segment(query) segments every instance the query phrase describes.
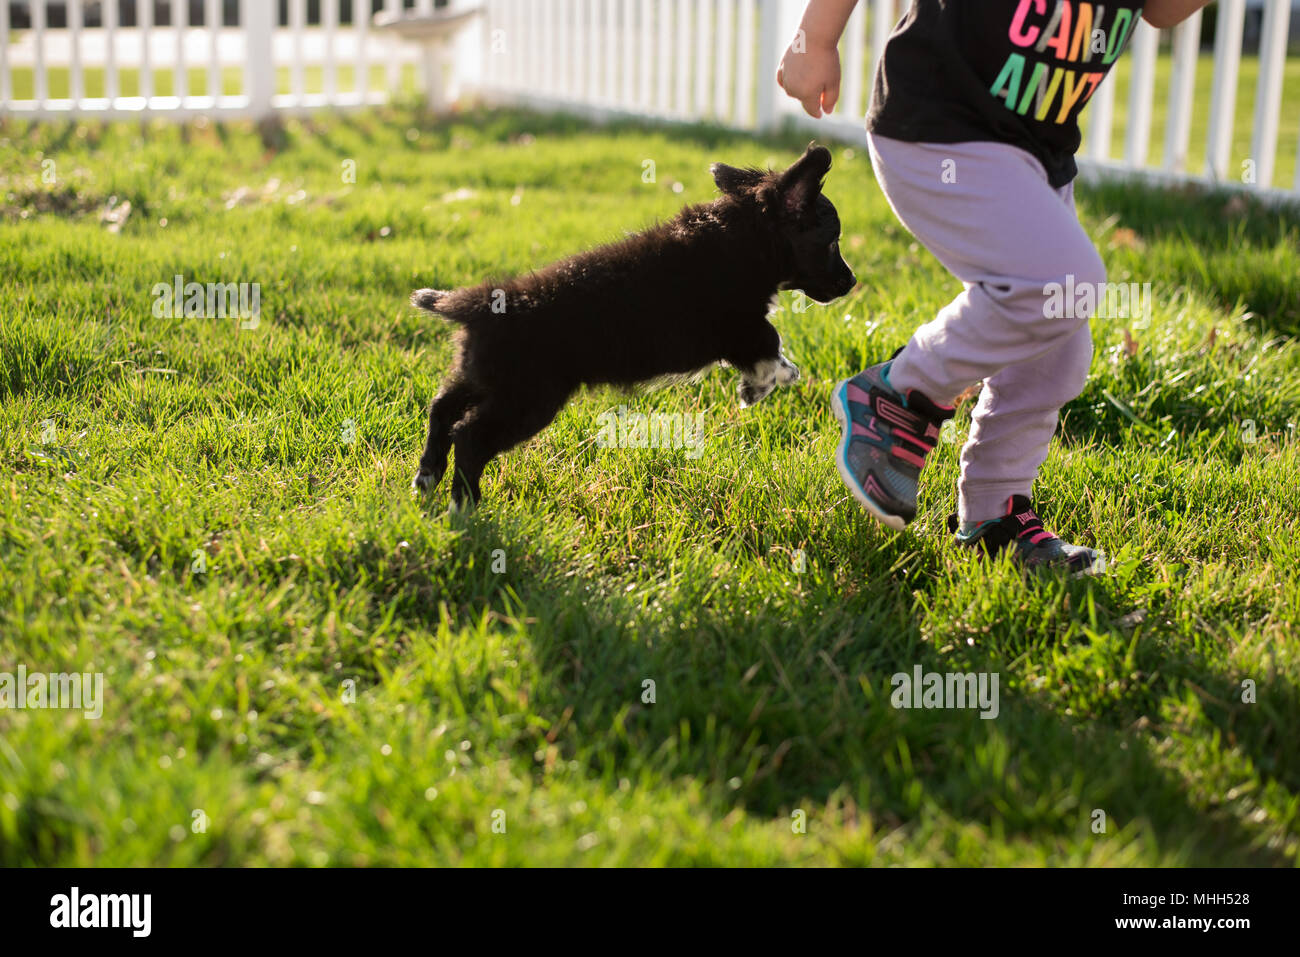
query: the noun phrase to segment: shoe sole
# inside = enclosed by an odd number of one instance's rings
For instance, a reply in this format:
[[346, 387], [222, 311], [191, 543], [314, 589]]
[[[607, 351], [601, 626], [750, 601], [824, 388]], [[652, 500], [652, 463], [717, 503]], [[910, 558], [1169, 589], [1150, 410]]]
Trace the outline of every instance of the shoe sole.
[[1104, 575], [1108, 569], [1105, 555], [1100, 555], [1088, 565], [1072, 570], [1063, 565], [1022, 566], [1027, 573], [1038, 574], [1048, 574], [1065, 571], [1069, 579], [1073, 580], [1083, 578], [1090, 578]]
[[1096, 556], [1090, 564], [1074, 573], [1072, 577], [1092, 577], [1104, 575], [1108, 572], [1108, 563], [1106, 554], [1103, 552], [1098, 552]]
[[841, 441], [836, 453], [835, 462], [837, 470], [842, 480], [858, 503], [877, 521], [893, 531], [900, 532], [904, 530], [907, 523], [899, 516], [887, 512], [866, 493], [847, 465], [847, 453], [852, 437], [852, 421], [847, 408], [847, 389], [848, 379], [840, 382], [832, 393], [831, 402], [833, 412], [841, 427], [842, 433]]
[[[1032, 565], [1013, 559], [1014, 564], [1028, 575], [1036, 575], [1066, 572], [1070, 579], [1101, 576], [1108, 572], [1108, 559], [1105, 553], [1098, 551], [1092, 561], [1082, 567], [1071, 569], [1064, 563], [1051, 564], [1047, 563]], [[986, 560], [996, 560], [996, 556], [990, 556], [970, 544], [957, 541], [958, 548], [973, 551], [978, 558]]]

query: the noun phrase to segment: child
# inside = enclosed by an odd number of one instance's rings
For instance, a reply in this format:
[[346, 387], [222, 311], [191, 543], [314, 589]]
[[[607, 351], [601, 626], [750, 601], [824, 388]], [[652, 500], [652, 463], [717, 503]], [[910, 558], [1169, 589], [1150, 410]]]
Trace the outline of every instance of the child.
[[[880, 522], [899, 531], [915, 517], [919, 474], [959, 394], [982, 382], [969, 439], [962, 451], [957, 513], [948, 522], [959, 543], [994, 554], [1008, 548], [1023, 564], [1088, 571], [1100, 566], [1099, 552], [1066, 543], [1042, 527], [1029, 497], [1058, 420], [1059, 409], [1083, 390], [1093, 351], [1087, 314], [1057, 319], [1058, 309], [1046, 309], [1049, 283], [1105, 284], [1105, 268], [1074, 210], [1072, 183], [1079, 140], [1078, 115], [1130, 38], [1139, 14], [1159, 29], [1180, 23], [1209, 0], [1110, 0], [915, 0], [891, 36], [875, 77], [867, 139], [877, 181], [899, 219], [964, 286], [964, 290], [890, 359], [838, 384], [831, 399], [843, 430], [836, 466], [855, 498]], [[841, 80], [837, 44], [857, 0], [809, 0], [801, 23], [802, 37], [784, 55], [776, 81], [815, 118], [833, 109]]]

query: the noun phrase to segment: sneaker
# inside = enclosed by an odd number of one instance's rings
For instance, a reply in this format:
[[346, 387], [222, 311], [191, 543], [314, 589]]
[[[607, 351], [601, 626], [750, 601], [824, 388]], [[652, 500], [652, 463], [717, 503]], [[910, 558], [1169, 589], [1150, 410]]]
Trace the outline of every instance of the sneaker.
[[969, 548], [979, 548], [992, 557], [1010, 547], [1014, 561], [1027, 568], [1061, 568], [1075, 574], [1101, 573], [1105, 567], [1104, 554], [1089, 548], [1068, 544], [1044, 528], [1041, 520], [1035, 513], [1027, 496], [1017, 495], [1008, 499], [1006, 516], [961, 529], [956, 513], [948, 517], [948, 530], [955, 534], [960, 545]]
[[900, 531], [915, 518], [919, 477], [927, 456], [937, 442], [943, 422], [952, 417], [955, 408], [939, 406], [914, 389], [902, 396], [889, 385], [888, 374], [892, 359], [839, 383], [832, 392], [832, 408], [842, 428], [842, 439], [835, 458], [839, 474], [855, 498], [874, 518], [893, 530]]

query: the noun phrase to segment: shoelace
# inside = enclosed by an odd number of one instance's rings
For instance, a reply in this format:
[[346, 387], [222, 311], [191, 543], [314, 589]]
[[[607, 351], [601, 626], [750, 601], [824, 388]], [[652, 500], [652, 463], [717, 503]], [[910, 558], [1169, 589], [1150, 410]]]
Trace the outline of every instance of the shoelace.
[[1037, 545], [1045, 541], [1057, 539], [1059, 537], [1044, 528], [1041, 520], [1031, 508], [1023, 512], [1015, 514], [1014, 518], [1019, 521], [1022, 527], [1016, 537], [1020, 539], [1028, 538], [1032, 545]]
[[[928, 455], [935, 447], [938, 436], [938, 428], [932, 423], [928, 423], [915, 413], [903, 408], [884, 396], [877, 394], [872, 407], [874, 414], [892, 425], [894, 436], [907, 440], [920, 449], [919, 453], [896, 442], [891, 443], [890, 452], [898, 458], [919, 468], [923, 468]], [[925, 425], [924, 435], [918, 434]]]

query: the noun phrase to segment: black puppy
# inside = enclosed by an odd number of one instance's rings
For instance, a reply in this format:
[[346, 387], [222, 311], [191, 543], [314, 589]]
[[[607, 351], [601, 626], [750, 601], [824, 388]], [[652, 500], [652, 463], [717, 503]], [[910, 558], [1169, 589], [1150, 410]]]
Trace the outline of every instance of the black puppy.
[[821, 182], [832, 164], [829, 149], [813, 146], [786, 172], [739, 169], [717, 163], [710, 169], [723, 196], [709, 203], [688, 207], [666, 223], [511, 280], [450, 291], [424, 289], [412, 294], [413, 304], [461, 325], [458, 358], [430, 407], [428, 438], [412, 484], [423, 491], [439, 483], [454, 445], [458, 477], [451, 494], [457, 507], [478, 499], [481, 471], [494, 456], [535, 435], [550, 423], [578, 386], [606, 384], [626, 387], [664, 376], [697, 372], [721, 360], [741, 371], [741, 405], [757, 403], [777, 386], [796, 382], [799, 370], [782, 356], [780, 335], [767, 319], [778, 289], [797, 289], [823, 304], [845, 294], [855, 286], [854, 275], [839, 253], [840, 222], [833, 204], [821, 194]]

